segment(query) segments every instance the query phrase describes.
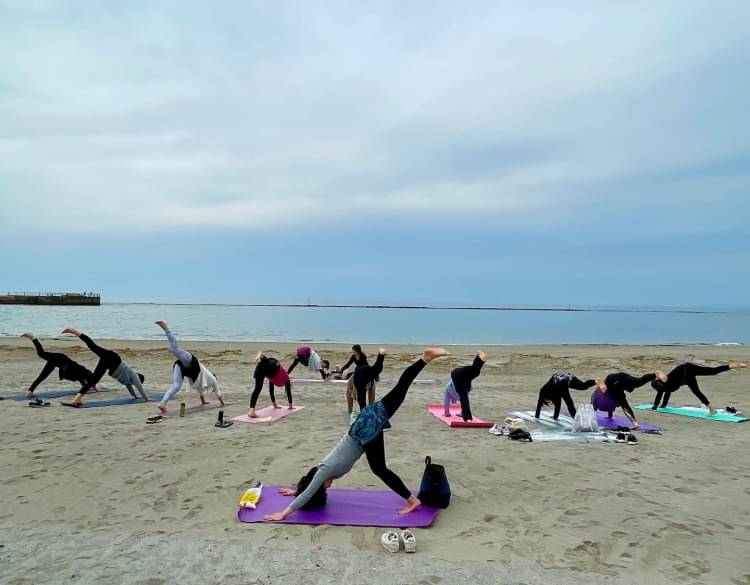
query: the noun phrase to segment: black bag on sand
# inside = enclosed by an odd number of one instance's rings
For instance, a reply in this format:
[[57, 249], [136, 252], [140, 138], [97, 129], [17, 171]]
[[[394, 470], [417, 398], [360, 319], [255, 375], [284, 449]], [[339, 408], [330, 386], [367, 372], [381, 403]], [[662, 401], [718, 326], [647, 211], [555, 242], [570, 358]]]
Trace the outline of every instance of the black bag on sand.
[[427, 456], [425, 460], [425, 467], [418, 497], [422, 504], [431, 507], [444, 509], [448, 507], [451, 495], [451, 489], [443, 466], [431, 463], [431, 457]]

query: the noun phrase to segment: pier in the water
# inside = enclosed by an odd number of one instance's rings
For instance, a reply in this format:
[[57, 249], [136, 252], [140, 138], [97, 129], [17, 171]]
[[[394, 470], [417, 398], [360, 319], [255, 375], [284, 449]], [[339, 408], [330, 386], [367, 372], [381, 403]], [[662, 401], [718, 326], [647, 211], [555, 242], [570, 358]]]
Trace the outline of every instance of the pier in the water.
[[56, 305], [79, 306], [86, 305], [97, 306], [101, 304], [101, 299], [100, 294], [88, 292], [84, 293], [37, 293], [24, 292], [20, 293], [9, 293], [4, 295], [0, 295], [0, 304], [42, 305]]

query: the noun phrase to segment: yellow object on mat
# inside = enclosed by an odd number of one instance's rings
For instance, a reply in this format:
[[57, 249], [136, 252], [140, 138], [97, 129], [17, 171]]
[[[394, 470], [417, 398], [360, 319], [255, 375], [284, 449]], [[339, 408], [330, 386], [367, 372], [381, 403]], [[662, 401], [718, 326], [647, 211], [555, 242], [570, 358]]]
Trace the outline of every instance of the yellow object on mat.
[[242, 496], [240, 502], [240, 506], [246, 508], [255, 509], [260, 500], [262, 492], [262, 485], [258, 485], [245, 491]]

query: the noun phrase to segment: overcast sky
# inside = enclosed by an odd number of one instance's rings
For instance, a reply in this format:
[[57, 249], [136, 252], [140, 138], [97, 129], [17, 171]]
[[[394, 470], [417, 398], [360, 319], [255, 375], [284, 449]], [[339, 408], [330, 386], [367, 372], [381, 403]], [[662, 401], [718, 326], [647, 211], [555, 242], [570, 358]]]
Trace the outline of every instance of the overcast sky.
[[432, 303], [750, 306], [750, 2], [645, 1], [611, 2], [225, 2], [91, 1], [49, 2], [21, 0], [0, 4], [0, 290], [97, 290], [108, 300], [428, 302]]

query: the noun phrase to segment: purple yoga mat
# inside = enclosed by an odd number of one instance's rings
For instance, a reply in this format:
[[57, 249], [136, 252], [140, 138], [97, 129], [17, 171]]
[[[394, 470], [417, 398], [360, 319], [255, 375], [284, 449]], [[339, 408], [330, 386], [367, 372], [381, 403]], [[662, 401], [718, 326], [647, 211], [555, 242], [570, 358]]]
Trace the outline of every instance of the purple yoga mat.
[[[321, 510], [298, 510], [280, 523], [297, 524], [406, 528], [427, 527], [431, 525], [440, 510], [423, 506], [407, 515], [400, 516], [397, 511], [404, 506], [404, 500], [391, 491], [383, 491], [359, 489], [332, 489], [327, 490], [328, 497], [326, 505]], [[255, 510], [240, 508], [237, 518], [244, 523], [264, 522], [263, 516], [270, 513], [281, 511], [291, 502], [292, 498], [278, 494], [279, 485], [264, 485], [260, 502]]]
[[[599, 425], [605, 428], [611, 429], [615, 429], [619, 426], [622, 426], [630, 428], [631, 424], [631, 421], [623, 417], [615, 416], [611, 419], [608, 418], [607, 413], [599, 411], [596, 414]], [[641, 422], [637, 430], [641, 432], [645, 432], [662, 431], [660, 427], [643, 422]]]

